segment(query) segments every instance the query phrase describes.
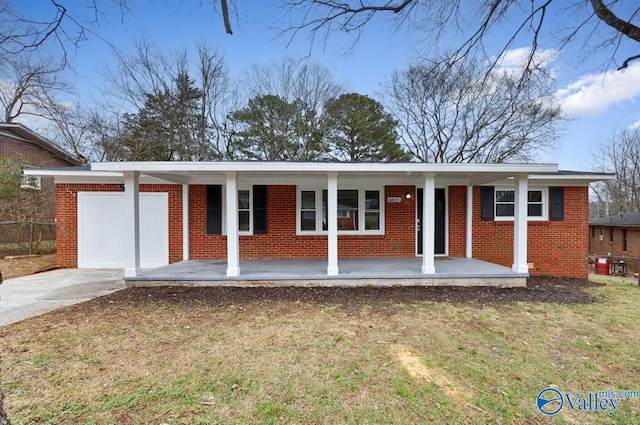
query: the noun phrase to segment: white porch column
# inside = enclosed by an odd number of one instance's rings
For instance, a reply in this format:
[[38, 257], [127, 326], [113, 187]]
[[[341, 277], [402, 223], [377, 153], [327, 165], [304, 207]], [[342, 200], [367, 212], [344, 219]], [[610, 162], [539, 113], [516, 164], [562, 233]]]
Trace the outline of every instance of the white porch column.
[[528, 201], [528, 174], [519, 174], [514, 177], [515, 183], [514, 228], [514, 262], [512, 268], [513, 272], [524, 273], [528, 273], [527, 256], [527, 231], [528, 211], [527, 207]]
[[435, 190], [435, 173], [425, 173], [425, 177], [423, 193], [423, 217], [421, 222], [423, 239], [423, 255], [422, 274], [435, 274]]
[[337, 221], [337, 176], [338, 176], [337, 172], [328, 172], [328, 193], [327, 216], [328, 238], [328, 258], [327, 275], [332, 276], [336, 276], [339, 274], [338, 259], [338, 244]]
[[126, 255], [125, 264], [124, 277], [136, 277], [140, 271], [140, 230], [139, 187], [139, 172], [130, 172], [128, 171], [123, 173], [124, 177], [125, 197], [125, 221], [124, 225], [125, 231], [125, 251]]
[[189, 260], [189, 253], [190, 249], [189, 244], [190, 240], [189, 235], [189, 184], [182, 184], [182, 213], [183, 235], [183, 261]]
[[236, 172], [226, 172], [226, 196], [225, 200], [226, 212], [227, 244], [227, 266], [226, 275], [230, 277], [235, 277], [240, 275], [239, 258], [239, 241], [238, 218], [238, 202], [237, 179]]
[[466, 201], [466, 233], [465, 254], [466, 258], [472, 258], [473, 229], [473, 186], [468, 185], [466, 189], [467, 198]]

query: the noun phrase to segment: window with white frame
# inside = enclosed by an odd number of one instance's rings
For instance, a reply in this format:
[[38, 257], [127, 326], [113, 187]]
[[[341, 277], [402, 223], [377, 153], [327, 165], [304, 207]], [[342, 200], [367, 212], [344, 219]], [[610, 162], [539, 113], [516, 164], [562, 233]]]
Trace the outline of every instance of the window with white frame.
[[[346, 233], [359, 233], [380, 234], [384, 233], [383, 224], [383, 205], [381, 201], [383, 194], [382, 189], [365, 188], [350, 189], [338, 189], [337, 194], [337, 211], [338, 231]], [[298, 232], [302, 234], [319, 233], [326, 233], [328, 218], [327, 210], [328, 200], [328, 191], [324, 189], [300, 189], [298, 193]]]
[[316, 191], [312, 190], [304, 190], [300, 192], [300, 224], [299, 229], [302, 231], [316, 231]]
[[244, 232], [249, 233], [252, 231], [251, 208], [251, 190], [238, 190], [238, 228], [239, 232]]
[[[496, 188], [495, 193], [495, 216], [496, 220], [506, 220], [513, 219], [515, 210], [515, 193], [514, 189], [502, 189]], [[546, 211], [547, 197], [547, 193], [545, 189], [529, 189], [527, 195], [527, 205], [528, 219], [533, 220], [545, 220], [547, 217]]]
[[370, 230], [380, 230], [380, 191], [376, 190], [365, 190], [365, 218], [364, 222], [365, 226], [365, 231]]

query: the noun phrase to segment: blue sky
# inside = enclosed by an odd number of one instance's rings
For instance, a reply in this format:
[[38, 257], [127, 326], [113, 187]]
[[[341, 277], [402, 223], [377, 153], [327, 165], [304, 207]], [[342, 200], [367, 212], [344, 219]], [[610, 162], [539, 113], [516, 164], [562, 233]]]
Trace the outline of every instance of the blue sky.
[[[155, 45], [167, 52], [185, 48], [195, 48], [196, 43], [205, 41], [214, 49], [224, 54], [231, 76], [238, 76], [253, 63], [266, 64], [287, 57], [301, 58], [306, 57], [331, 69], [338, 82], [345, 83], [351, 90], [379, 98], [380, 84], [395, 70], [402, 69], [414, 58], [424, 52], [425, 41], [403, 31], [394, 32], [392, 23], [383, 17], [374, 20], [366, 27], [358, 44], [351, 49], [353, 40], [350, 36], [338, 33], [332, 34], [325, 45], [318, 43], [311, 45], [306, 32], [301, 33], [287, 46], [290, 40], [288, 36], [279, 36], [274, 26], [285, 24], [277, 21], [284, 15], [275, 2], [262, 2], [239, 1], [239, 17], [232, 20], [234, 35], [225, 34], [220, 16], [214, 13], [210, 0], [135, 0], [133, 14], [121, 16], [118, 9], [104, 1], [99, 4], [108, 7], [92, 28], [105, 40], [126, 52], [145, 35]], [[540, 161], [558, 163], [561, 169], [589, 170], [592, 163], [591, 151], [595, 144], [607, 138], [613, 131], [640, 125], [640, 60], [621, 73], [600, 67], [603, 58], [596, 57], [577, 66], [573, 51], [562, 51], [550, 65], [557, 76], [558, 94], [566, 113], [575, 117], [566, 127], [559, 141], [559, 150], [541, 155]], [[69, 76], [70, 83], [75, 86], [77, 99], [86, 104], [98, 95], [103, 87], [99, 69], [110, 64], [112, 57], [109, 47], [101, 40], [95, 38], [82, 44], [72, 60], [78, 74]], [[15, 5], [29, 14], [51, 10], [50, 0], [29, 0]], [[70, 12], [79, 17], [89, 2], [67, 1]], [[493, 37], [501, 41], [499, 32]]]

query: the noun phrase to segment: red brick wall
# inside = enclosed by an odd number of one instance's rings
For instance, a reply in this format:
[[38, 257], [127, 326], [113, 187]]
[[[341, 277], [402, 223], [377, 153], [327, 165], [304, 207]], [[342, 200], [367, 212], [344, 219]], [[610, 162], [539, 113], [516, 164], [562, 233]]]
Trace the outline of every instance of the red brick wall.
[[450, 257], [464, 257], [466, 249], [466, 186], [450, 186], [448, 190], [448, 205], [449, 241], [448, 252]]
[[[77, 192], [123, 192], [122, 186], [115, 184], [56, 184], [57, 224], [57, 258], [59, 266], [70, 268], [77, 267]], [[154, 185], [140, 184], [140, 192], [168, 192], [169, 238], [169, 263], [182, 261], [183, 238], [182, 217], [182, 187], [178, 185]]]
[[[0, 156], [9, 158], [23, 164], [41, 167], [61, 167], [75, 165], [49, 152], [44, 150], [38, 145], [0, 133]], [[55, 190], [53, 178], [47, 178], [43, 177], [41, 180], [41, 192], [46, 195], [43, 200], [41, 209], [39, 212], [41, 216], [36, 219], [49, 221], [55, 219]]]
[[[546, 275], [588, 278], [588, 187], [566, 187], [564, 191], [564, 221], [530, 221], [528, 225], [528, 262], [534, 264], [534, 268], [529, 271], [533, 275]], [[480, 217], [480, 187], [475, 187], [474, 192], [473, 221], [473, 257], [483, 260], [511, 267], [513, 263], [513, 221], [482, 221]]]
[[[322, 259], [327, 258], [327, 235], [296, 235], [296, 185], [268, 186], [267, 225], [268, 233], [249, 236], [240, 236], [240, 259], [268, 259], [272, 258], [291, 259], [313, 258]], [[385, 203], [385, 235], [338, 235], [338, 256], [344, 258], [406, 257], [415, 255], [415, 186], [387, 186], [382, 197]], [[204, 185], [191, 185], [189, 201], [190, 231], [190, 259], [226, 259], [226, 237], [222, 235], [206, 235], [206, 190]], [[386, 197], [402, 197], [402, 202], [398, 204], [386, 204]], [[414, 194], [411, 199], [405, 199], [406, 191]]]
[[[565, 219], [561, 221], [528, 222], [528, 261], [535, 264], [530, 273], [586, 278], [588, 271], [588, 188], [565, 188]], [[303, 258], [325, 259], [327, 254], [327, 235], [296, 235], [296, 187], [290, 185], [268, 186], [268, 233], [240, 237], [240, 259]], [[339, 235], [339, 258], [411, 257], [415, 255], [415, 186], [386, 186], [382, 197], [385, 202], [385, 235]], [[480, 216], [480, 190], [477, 186], [474, 190], [473, 223], [473, 254], [475, 258], [511, 267], [513, 260], [513, 221], [481, 221]], [[58, 184], [58, 257], [61, 267], [73, 267], [77, 266], [77, 191], [121, 191], [120, 185], [80, 185]], [[204, 185], [189, 186], [190, 259], [226, 259], [226, 235], [206, 235], [206, 190]], [[449, 256], [460, 257], [465, 255], [466, 223], [466, 186], [450, 186], [448, 192]], [[180, 261], [182, 257], [182, 214], [181, 185], [141, 185], [141, 191], [169, 192], [169, 226], [170, 262]], [[386, 197], [401, 197], [402, 202], [398, 204], [387, 204]], [[406, 191], [414, 194], [409, 200], [404, 197]]]
[[[627, 272], [632, 273], [640, 271], [640, 263], [637, 258], [640, 256], [640, 229], [636, 228], [627, 228], [627, 251], [623, 250], [623, 228], [618, 227], [594, 226], [589, 228], [589, 253], [601, 257], [611, 256], [613, 261], [624, 260], [627, 264]], [[601, 228], [602, 230], [603, 239], [601, 242], [600, 237]], [[613, 240], [611, 241], [610, 231], [613, 231]]]
[[16, 161], [25, 163], [36, 166], [49, 167], [72, 166], [73, 164], [49, 152], [44, 150], [39, 146], [20, 139], [15, 138], [4, 134], [0, 134], [0, 156], [8, 157]]

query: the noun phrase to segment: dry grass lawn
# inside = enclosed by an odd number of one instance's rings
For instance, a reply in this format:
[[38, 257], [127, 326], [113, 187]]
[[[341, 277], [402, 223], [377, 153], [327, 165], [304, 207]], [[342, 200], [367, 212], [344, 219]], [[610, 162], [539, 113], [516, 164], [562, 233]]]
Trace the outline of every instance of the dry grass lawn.
[[521, 301], [488, 303], [433, 301], [399, 302], [317, 302], [265, 299], [234, 304], [189, 298], [181, 295], [132, 299], [108, 297], [0, 328], [0, 350], [2, 354], [2, 382], [7, 410], [14, 424], [328, 424], [505, 423], [528, 424], [561, 423], [636, 423], [640, 414], [640, 400], [623, 400], [614, 415], [572, 411], [566, 407], [552, 419], [543, 416], [534, 405], [538, 392], [551, 385], [565, 392], [591, 392], [605, 389], [640, 390], [640, 288], [629, 285], [611, 284], [585, 289], [599, 300], [593, 303], [568, 304]]
[[0, 272], [2, 272], [3, 278], [6, 279], [29, 275], [57, 268], [56, 254], [48, 254], [46, 255], [39, 255], [11, 256], [0, 259]]

